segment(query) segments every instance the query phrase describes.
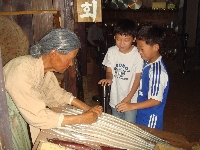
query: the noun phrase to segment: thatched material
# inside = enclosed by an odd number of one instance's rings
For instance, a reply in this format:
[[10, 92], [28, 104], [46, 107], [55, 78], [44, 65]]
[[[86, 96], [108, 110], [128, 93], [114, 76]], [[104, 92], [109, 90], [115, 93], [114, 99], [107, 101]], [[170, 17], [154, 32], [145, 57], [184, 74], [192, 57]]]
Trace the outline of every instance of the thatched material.
[[0, 45], [2, 57], [2, 65], [4, 65], [9, 61], [14, 58], [19, 56], [26, 55], [30, 52], [28, 52], [29, 48], [29, 44], [28, 40], [26, 36], [23, 32], [19, 25], [18, 25], [13, 21], [5, 17], [1, 16], [0, 17]]

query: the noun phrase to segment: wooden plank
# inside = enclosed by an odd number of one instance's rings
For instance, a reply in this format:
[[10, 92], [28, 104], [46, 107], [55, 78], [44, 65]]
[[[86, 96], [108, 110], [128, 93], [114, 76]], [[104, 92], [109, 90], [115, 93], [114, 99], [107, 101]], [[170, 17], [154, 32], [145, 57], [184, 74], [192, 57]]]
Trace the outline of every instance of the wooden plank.
[[[9, 15], [7, 16], [12, 17], [13, 22], [14, 21], [21, 27], [23, 31], [26, 35], [31, 46], [33, 43], [33, 35], [32, 24], [33, 26], [32, 21], [32, 14], [25, 14], [23, 15]], [[12, 1], [11, 6], [12, 4], [12, 10], [11, 8], [10, 12], [23, 11], [32, 10], [31, 7], [31, 1], [33, 0], [20, 1], [22, 0], [14, 0], [16, 1]]]
[[86, 71], [87, 63], [87, 59], [86, 44], [85, 46], [86, 42], [86, 36], [85, 27], [85, 23], [75, 23], [74, 26], [74, 32], [76, 33], [80, 40], [81, 44], [81, 48], [79, 50], [77, 57], [77, 62], [76, 67], [77, 67], [76, 71], [77, 81], [76, 79], [77, 91], [77, 98], [83, 101], [85, 101], [85, 99], [83, 87], [83, 83], [82, 76], [86, 76], [87, 74], [87, 69]]
[[0, 3], [0, 10], [3, 11], [11, 11], [12, 9], [11, 1], [9, 0], [2, 0], [4, 1], [1, 0]]
[[[185, 30], [186, 16], [187, 1], [185, 0], [180, 0], [179, 10], [178, 15], [178, 33], [179, 35], [183, 35], [185, 34]], [[184, 44], [185, 37], [183, 36], [178, 36], [177, 43], [177, 62], [180, 66], [182, 64], [183, 60]]]
[[[30, 44], [31, 45], [38, 41], [41, 37], [51, 29], [53, 28], [53, 17], [55, 22], [55, 27], [58, 28], [60, 27], [59, 16], [60, 18], [60, 12], [56, 10], [32, 10], [30, 11], [10, 11], [0, 12], [0, 15], [15, 16], [16, 16], [14, 19], [15, 22], [20, 25], [24, 32], [27, 36]], [[46, 4], [45, 5], [46, 7]], [[33, 15], [35, 16], [32, 16]]]
[[59, 22], [61, 22], [60, 18], [61, 16], [59, 11], [57, 14], [53, 14], [55, 23], [55, 28], [61, 28], [61, 23]]
[[[34, 14], [33, 17], [33, 24], [34, 26], [33, 25], [34, 37], [34, 42], [38, 42], [43, 36], [53, 28], [53, 15], [55, 12], [53, 13], [48, 13]], [[51, 10], [53, 9], [52, 0], [35, 0], [33, 1], [32, 2], [32, 9], [35, 10]]]
[[65, 27], [64, 26], [64, 21], [65, 19], [64, 18], [65, 14], [64, 16], [65, 10], [65, 4], [63, 0], [54, 0], [53, 3], [53, 5], [54, 9], [59, 10], [60, 14], [60, 21], [59, 19], [61, 28]]
[[[64, 75], [65, 90], [72, 93], [75, 96], [77, 96], [76, 78], [76, 74], [75, 76], [76, 71], [76, 67], [74, 66], [69, 67], [65, 72]], [[73, 0], [64, 0], [64, 4], [65, 8], [63, 13], [64, 17], [63, 23], [64, 27], [65, 28], [70, 29], [68, 30], [74, 31], [74, 22], [73, 5]]]
[[[146, 127], [142, 127], [142, 128], [151, 133], [163, 139], [164, 139], [169, 142], [170, 145], [171, 143], [171, 147], [166, 147], [165, 145], [166, 150], [176, 150], [180, 149], [191, 150], [191, 147], [187, 140], [182, 136], [177, 134], [172, 133], [159, 130], [153, 129]], [[61, 140], [71, 141], [69, 140], [71, 139], [67, 137], [57, 133], [49, 129], [44, 129], [46, 130], [41, 130], [41, 131], [38, 136], [36, 140], [32, 150], [36, 150], [41, 140], [42, 141], [47, 141], [47, 139], [50, 139], [57, 138]], [[156, 148], [163, 147], [163, 145], [157, 145], [158, 147]], [[156, 149], [159, 150], [161, 149]], [[140, 125], [139, 127], [141, 127]]]
[[170, 144], [175, 147], [180, 148], [186, 149], [187, 150], [191, 150], [191, 147], [189, 143], [185, 137], [181, 135], [168, 132], [164, 131], [151, 128], [145, 127], [146, 126], [137, 125], [141, 128], [148, 132], [152, 133], [152, 134], [161, 138], [169, 142], [169, 144]]
[[14, 12], [10, 11], [0, 12], [0, 15], [16, 15], [31, 14], [56, 14], [59, 12], [56, 10], [32, 10], [30, 11], [12, 11]]
[[157, 144], [156, 145], [154, 149], [155, 150], [183, 150], [180, 148], [178, 148], [166, 145], [160, 144], [159, 143]]
[[[32, 22], [32, 15], [8, 15], [8, 17], [19, 25], [22, 29], [26, 35], [28, 39], [30, 44], [32, 44], [33, 39]], [[11, 4], [12, 9], [10, 10], [6, 10], [12, 12], [20, 11], [31, 10], [31, 0], [27, 0], [23, 2], [24, 1], [16, 0], [15, 1], [11, 1], [10, 6]]]
[[69, 30], [74, 31], [74, 14], [73, 10], [74, 12], [73, 8], [74, 0], [64, 0], [64, 7], [65, 5], [64, 11], [64, 15], [63, 13], [64, 17], [64, 28], [68, 28]]
[[79, 38], [81, 42], [81, 47], [78, 53], [79, 57], [78, 62], [79, 60], [81, 64], [81, 68], [82, 76], [86, 76], [87, 74], [87, 55], [86, 42], [87, 44], [86, 39], [87, 35], [86, 34], [85, 27], [86, 29], [85, 23], [75, 23], [75, 32]]

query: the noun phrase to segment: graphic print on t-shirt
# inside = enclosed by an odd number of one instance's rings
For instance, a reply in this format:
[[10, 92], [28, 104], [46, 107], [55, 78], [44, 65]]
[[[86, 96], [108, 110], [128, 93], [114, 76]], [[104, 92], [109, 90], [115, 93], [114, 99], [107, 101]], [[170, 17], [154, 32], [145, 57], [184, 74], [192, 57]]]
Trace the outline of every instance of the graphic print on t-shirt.
[[119, 78], [123, 80], [127, 80], [129, 79], [125, 76], [127, 72], [130, 72], [130, 69], [124, 64], [119, 63], [115, 65], [117, 66], [114, 67], [115, 72], [114, 77]]

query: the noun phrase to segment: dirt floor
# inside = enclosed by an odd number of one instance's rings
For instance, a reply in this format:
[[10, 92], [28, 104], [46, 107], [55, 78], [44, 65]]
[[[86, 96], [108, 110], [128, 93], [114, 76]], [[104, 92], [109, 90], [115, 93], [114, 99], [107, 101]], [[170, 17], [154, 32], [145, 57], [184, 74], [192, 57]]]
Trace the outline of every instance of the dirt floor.
[[[168, 72], [170, 79], [170, 87], [166, 106], [164, 116], [164, 131], [166, 131], [184, 136], [189, 142], [200, 141], [200, 69], [194, 68], [191, 64], [187, 65], [184, 74], [182, 67], [178, 66], [176, 62], [171, 60], [165, 60], [165, 62]], [[91, 106], [99, 104], [100, 103], [93, 100], [92, 99], [93, 96], [99, 95], [97, 82], [98, 82], [100, 78], [100, 74], [99, 67], [94, 60], [93, 65], [93, 73], [87, 75], [84, 80], [85, 92], [85, 102]], [[107, 112], [110, 113], [110, 110]]]

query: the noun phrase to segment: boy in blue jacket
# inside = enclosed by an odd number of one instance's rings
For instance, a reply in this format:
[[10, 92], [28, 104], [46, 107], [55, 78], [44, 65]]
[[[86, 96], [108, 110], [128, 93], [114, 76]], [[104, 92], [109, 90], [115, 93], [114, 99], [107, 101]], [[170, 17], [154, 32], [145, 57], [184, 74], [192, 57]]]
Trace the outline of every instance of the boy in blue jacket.
[[163, 126], [163, 114], [168, 92], [169, 84], [169, 80], [167, 71], [161, 56], [159, 52], [160, 49], [163, 44], [165, 38], [165, 34], [163, 30], [155, 25], [150, 26], [143, 26], [139, 31], [136, 37], [137, 47], [142, 58], [145, 62], [140, 80], [140, 87], [139, 87], [137, 103], [122, 103], [117, 105], [118, 111], [137, 110], [136, 123], [142, 125], [152, 128], [154, 128], [162, 130]]

